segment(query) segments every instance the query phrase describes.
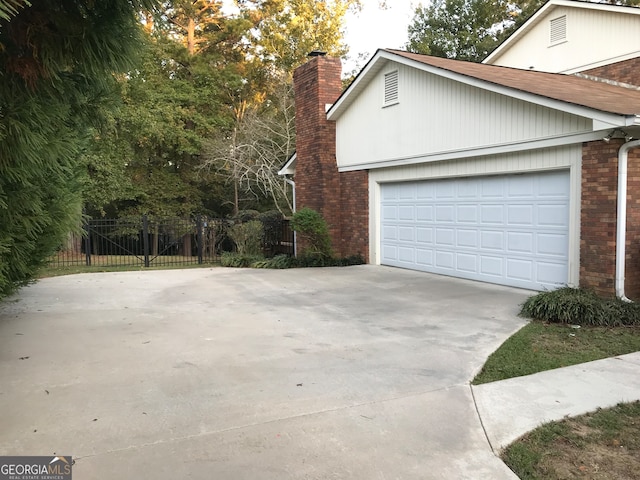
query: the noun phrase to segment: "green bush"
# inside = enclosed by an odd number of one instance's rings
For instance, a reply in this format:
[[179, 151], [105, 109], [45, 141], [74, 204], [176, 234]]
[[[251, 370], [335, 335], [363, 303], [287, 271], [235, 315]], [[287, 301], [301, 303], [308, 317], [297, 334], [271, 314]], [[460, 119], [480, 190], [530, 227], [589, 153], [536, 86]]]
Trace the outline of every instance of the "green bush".
[[298, 266], [296, 259], [292, 257], [285, 255], [278, 255], [271, 258], [262, 260], [255, 262], [251, 265], [253, 268], [276, 269], [283, 269], [294, 268]]
[[241, 255], [259, 255], [262, 250], [262, 240], [264, 235], [263, 224], [257, 220], [250, 220], [250, 221], [233, 225], [229, 230], [229, 236], [236, 246], [237, 253]]
[[254, 264], [265, 259], [260, 255], [256, 255], [242, 254], [231, 252], [223, 252], [221, 256], [221, 265], [224, 267], [245, 268], [250, 267]]
[[299, 239], [305, 246], [302, 255], [306, 257], [319, 257], [318, 262], [332, 257], [331, 241], [328, 226], [323, 217], [316, 211], [307, 207], [303, 207], [294, 214], [291, 221], [291, 226], [297, 234]]
[[262, 259], [249, 264], [253, 268], [276, 269], [301, 268], [308, 267], [323, 267], [346, 266], [365, 264], [362, 255], [357, 255], [344, 258], [331, 258], [321, 257], [317, 255], [304, 255], [297, 258], [284, 255], [278, 255], [268, 259]]
[[588, 290], [566, 287], [555, 290], [540, 293], [527, 299], [523, 305], [520, 313], [523, 317], [536, 319], [554, 323], [558, 323], [582, 325], [605, 326], [640, 325], [640, 306], [635, 303], [629, 303], [616, 298], [605, 299]]

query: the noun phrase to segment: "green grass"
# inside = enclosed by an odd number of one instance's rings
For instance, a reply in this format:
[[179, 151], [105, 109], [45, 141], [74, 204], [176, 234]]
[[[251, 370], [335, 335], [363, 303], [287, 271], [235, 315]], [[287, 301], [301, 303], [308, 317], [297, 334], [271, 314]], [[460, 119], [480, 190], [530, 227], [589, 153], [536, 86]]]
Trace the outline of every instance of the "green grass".
[[471, 383], [476, 385], [539, 372], [614, 356], [640, 351], [640, 327], [587, 327], [573, 328], [569, 325], [559, 324], [550, 324], [539, 321], [531, 321], [499, 347], [487, 360], [481, 371]]
[[638, 433], [640, 425], [640, 402], [634, 402], [596, 411], [585, 415], [546, 424], [530, 432], [504, 450], [501, 456], [504, 462], [523, 480], [595, 479], [610, 480], [640, 478], [640, 437]]
[[216, 263], [190, 264], [160, 265], [153, 265], [153, 262], [150, 267], [145, 267], [139, 264], [124, 265], [118, 266], [96, 265], [89, 266], [83, 265], [48, 266], [39, 271], [37, 278], [43, 278], [83, 273], [121, 272], [130, 271], [165, 270], [175, 269], [204, 268], [216, 267], [220, 265]]

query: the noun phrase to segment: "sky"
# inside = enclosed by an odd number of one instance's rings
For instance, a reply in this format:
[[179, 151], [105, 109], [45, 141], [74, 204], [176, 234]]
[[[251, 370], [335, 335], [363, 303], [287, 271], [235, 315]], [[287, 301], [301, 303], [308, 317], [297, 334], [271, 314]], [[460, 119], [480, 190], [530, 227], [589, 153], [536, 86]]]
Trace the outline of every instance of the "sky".
[[[379, 9], [380, 0], [363, 0], [363, 10], [357, 14], [349, 13], [345, 20], [346, 28], [345, 42], [350, 48], [349, 58], [343, 67], [343, 71], [350, 72], [357, 66], [362, 67], [367, 59], [371, 57], [378, 48], [404, 48], [408, 39], [407, 28], [413, 18], [416, 6], [421, 3], [416, 0], [390, 0], [386, 2], [388, 6], [386, 10]], [[358, 60], [359, 53], [367, 57], [363, 60]]]

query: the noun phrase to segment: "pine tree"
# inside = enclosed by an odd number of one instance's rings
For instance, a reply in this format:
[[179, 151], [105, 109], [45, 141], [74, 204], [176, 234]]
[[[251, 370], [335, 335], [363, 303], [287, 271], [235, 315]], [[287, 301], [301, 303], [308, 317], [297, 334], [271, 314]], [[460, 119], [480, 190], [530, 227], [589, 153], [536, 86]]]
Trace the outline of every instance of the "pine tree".
[[140, 25], [137, 18], [138, 11], [154, 9], [154, 0], [40, 0], [29, 4], [15, 0], [3, 0], [0, 11], [8, 14], [0, 15], [0, 297], [30, 281], [71, 230], [80, 223], [81, 211], [80, 180], [84, 170], [82, 155], [89, 139], [90, 126], [99, 127], [99, 120], [108, 108], [115, 72], [124, 72], [132, 67], [139, 43]]

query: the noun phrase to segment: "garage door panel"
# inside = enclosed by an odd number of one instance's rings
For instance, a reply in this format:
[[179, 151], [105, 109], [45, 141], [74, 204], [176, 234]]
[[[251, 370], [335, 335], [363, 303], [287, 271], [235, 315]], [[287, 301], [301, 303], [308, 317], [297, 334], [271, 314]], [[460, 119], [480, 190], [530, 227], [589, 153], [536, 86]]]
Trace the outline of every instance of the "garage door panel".
[[400, 241], [409, 242], [414, 242], [415, 240], [415, 228], [413, 227], [401, 226], [403, 227], [399, 227], [398, 232], [398, 238]]
[[538, 208], [538, 226], [543, 227], [565, 227], [568, 221], [568, 217], [566, 208], [563, 204], [557, 203], [559, 204], [550, 204], [540, 205]]
[[414, 248], [401, 247], [399, 248], [398, 249], [398, 259], [400, 262], [413, 263], [415, 262], [414, 253]]
[[440, 246], [453, 247], [455, 238], [455, 230], [446, 228], [436, 228], [436, 245]]
[[454, 218], [455, 207], [452, 205], [438, 205], [436, 208], [436, 222], [453, 222], [455, 217]]
[[382, 211], [382, 222], [384, 223], [388, 221], [393, 221], [398, 220], [398, 208], [395, 206], [383, 206]]
[[481, 180], [481, 194], [482, 198], [487, 199], [502, 199], [505, 195], [505, 182], [499, 177], [486, 177]]
[[533, 261], [531, 260], [508, 258], [506, 265], [507, 271], [506, 269], [507, 278], [517, 280], [523, 280], [529, 282], [535, 281], [533, 276], [534, 268]]
[[558, 284], [559, 285], [566, 284], [566, 266], [562, 263], [538, 262], [536, 279], [538, 283], [550, 285]]
[[454, 253], [451, 251], [436, 250], [435, 260], [436, 259], [435, 265], [440, 268], [450, 271], [454, 270], [455, 260]]
[[433, 253], [434, 253], [432, 249], [416, 249], [416, 263], [422, 267], [433, 267]]
[[386, 226], [384, 227], [383, 228], [382, 237], [383, 241], [390, 241], [397, 240], [398, 238], [398, 227], [394, 226]]
[[400, 206], [398, 210], [398, 219], [402, 221], [411, 221], [415, 220], [415, 207], [413, 206]]
[[478, 262], [477, 255], [468, 254], [464, 253], [458, 253], [456, 256], [457, 269], [461, 271], [470, 273], [475, 274], [477, 273], [477, 264]]
[[456, 246], [465, 248], [477, 248], [478, 244], [478, 230], [457, 229], [457, 237]]
[[538, 184], [538, 197], [542, 198], [555, 197], [565, 199], [569, 190], [569, 175], [547, 175], [544, 181]]
[[418, 184], [416, 191], [416, 195], [417, 199], [422, 200], [433, 200], [435, 197], [435, 185], [432, 183], [427, 183], [423, 182]]
[[519, 254], [525, 253], [526, 254], [532, 254], [534, 251], [534, 242], [535, 236], [533, 232], [507, 232], [507, 250], [514, 253]]
[[504, 225], [504, 206], [495, 204], [490, 204], [486, 205], [481, 205], [481, 224], [485, 224]]
[[469, 223], [476, 224], [478, 220], [478, 205], [457, 205], [457, 216], [456, 218], [458, 223]]
[[457, 195], [459, 199], [473, 199], [477, 198], [478, 194], [478, 182], [474, 179], [461, 179], [458, 183], [458, 195]]
[[508, 179], [508, 188], [507, 192], [509, 197], [514, 199], [516, 198], [525, 199], [534, 197], [535, 191], [535, 179], [530, 176], [524, 175], [520, 175], [516, 176], [513, 176]]
[[538, 247], [536, 252], [540, 255], [546, 255], [557, 256], [562, 258], [566, 258], [568, 254], [568, 236], [565, 234], [541, 233], [537, 237]]
[[384, 264], [539, 290], [567, 284], [568, 274], [569, 175], [567, 171], [485, 177], [473, 177], [381, 185], [381, 257]]
[[450, 180], [443, 180], [436, 183], [436, 188], [435, 192], [436, 194], [436, 198], [441, 200], [444, 199], [450, 199], [455, 198], [456, 194], [456, 185], [454, 181]]
[[483, 276], [498, 277], [503, 277], [504, 273], [503, 274], [504, 259], [500, 257], [486, 256], [481, 256], [480, 261], [480, 272]]
[[416, 230], [417, 240], [418, 244], [433, 244], [433, 235], [434, 229], [430, 228], [418, 227]]
[[432, 206], [417, 205], [416, 208], [416, 220], [419, 222], [432, 222], [434, 219], [434, 213], [433, 215], [434, 207]]
[[504, 250], [504, 232], [500, 231], [485, 231], [487, 230], [481, 232], [481, 248], [483, 249], [500, 251]]
[[535, 206], [532, 204], [523, 204], [521, 205], [509, 205], [507, 211], [507, 224], [511, 226], [512, 225], [523, 226], [533, 226], [534, 222]]

